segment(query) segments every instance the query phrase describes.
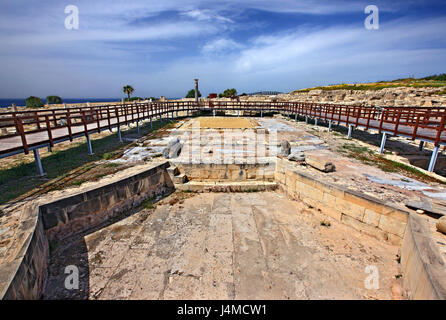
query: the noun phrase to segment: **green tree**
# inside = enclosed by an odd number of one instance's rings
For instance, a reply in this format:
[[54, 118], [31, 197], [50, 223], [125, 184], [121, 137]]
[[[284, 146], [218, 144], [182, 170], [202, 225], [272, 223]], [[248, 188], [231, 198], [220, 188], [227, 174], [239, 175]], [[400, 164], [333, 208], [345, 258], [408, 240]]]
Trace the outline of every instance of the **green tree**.
[[134, 88], [132, 86], [128, 85], [127, 85], [123, 87], [123, 91], [126, 95], [127, 93], [128, 99], [130, 99], [130, 95], [134, 92]]
[[[190, 90], [189, 90], [186, 96], [186, 98], [195, 98], [195, 91], [196, 90], [192, 89]], [[200, 91], [198, 91], [198, 97], [201, 97], [202, 96]]]
[[232, 89], [225, 89], [223, 93], [218, 96], [222, 97], [226, 97], [229, 98], [237, 96], [237, 90], [234, 88], [230, 88]]
[[29, 96], [25, 101], [27, 109], [28, 108], [42, 108], [44, 105], [43, 101], [38, 97], [33, 96]]
[[47, 96], [46, 100], [47, 102], [47, 104], [59, 104], [63, 103], [62, 98], [61, 98], [58, 96]]

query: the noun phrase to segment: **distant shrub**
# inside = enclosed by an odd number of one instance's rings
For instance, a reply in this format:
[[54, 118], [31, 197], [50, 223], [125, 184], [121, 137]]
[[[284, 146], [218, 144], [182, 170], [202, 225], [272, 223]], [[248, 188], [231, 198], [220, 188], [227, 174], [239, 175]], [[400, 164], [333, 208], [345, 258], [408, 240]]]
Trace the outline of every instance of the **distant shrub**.
[[49, 96], [46, 98], [47, 104], [62, 104], [63, 102], [61, 97], [57, 96]]
[[125, 101], [133, 101], [144, 100], [140, 97], [133, 97], [129, 98], [125, 98]]
[[25, 101], [27, 109], [28, 108], [42, 108], [44, 105], [43, 101], [38, 97], [33, 96], [29, 96]]
[[[195, 98], [195, 91], [196, 90], [192, 89], [190, 90], [189, 90], [186, 96], [186, 98]], [[202, 92], [198, 91], [198, 97], [201, 97], [201, 93]]]
[[225, 97], [229, 98], [237, 96], [237, 90], [234, 88], [230, 88], [232, 89], [227, 89], [221, 94], [219, 94], [219, 97]]
[[442, 81], [446, 81], [446, 73], [442, 73], [444, 74], [434, 75], [423, 78], [421, 79], [429, 80]]

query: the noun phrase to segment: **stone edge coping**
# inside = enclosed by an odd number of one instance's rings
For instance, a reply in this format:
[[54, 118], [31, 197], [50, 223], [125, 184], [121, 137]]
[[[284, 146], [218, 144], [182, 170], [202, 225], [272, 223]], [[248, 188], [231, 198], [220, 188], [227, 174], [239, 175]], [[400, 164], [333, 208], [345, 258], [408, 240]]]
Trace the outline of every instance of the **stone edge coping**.
[[[256, 159], [256, 161], [248, 161], [248, 159], [241, 159], [245, 161], [238, 163], [234, 161], [229, 163], [203, 163], [201, 162], [197, 163], [193, 163], [191, 160], [187, 159], [182, 159], [181, 156], [179, 158], [169, 159], [170, 162], [174, 165], [180, 165], [201, 166], [206, 167], [206, 166], [210, 169], [214, 167], [220, 166], [237, 165], [235, 166], [246, 165], [275, 165], [277, 157], [276, 156], [272, 157], [263, 157], [260, 159]], [[234, 160], [235, 159], [239, 159], [238, 158], [233, 155]], [[253, 159], [255, 156], [254, 154]]]
[[437, 246], [431, 236], [427, 221], [421, 216], [411, 214], [409, 217], [408, 226], [405, 233], [401, 249], [401, 262], [403, 269], [405, 286], [410, 289], [411, 298], [416, 299], [423, 299], [446, 300], [446, 267]]
[[[12, 259], [8, 259], [8, 261], [0, 264], [0, 299], [2, 299], [7, 292], [19, 269], [25, 256], [26, 256], [29, 247], [31, 246], [38, 223], [42, 223], [39, 213], [39, 206], [34, 201], [34, 203], [24, 206], [22, 212], [22, 217], [26, 218], [20, 221], [21, 225], [21, 230], [23, 225], [27, 225], [27, 228], [18, 232], [21, 237], [22, 242], [17, 245], [16, 256]], [[28, 221], [33, 223], [28, 225]]]
[[342, 192], [358, 197], [365, 201], [371, 202], [378, 205], [383, 206], [389, 207], [390, 209], [395, 210], [401, 211], [408, 215], [412, 213], [410, 210], [405, 207], [401, 206], [397, 206], [393, 203], [389, 203], [388, 201], [383, 202], [382, 200], [378, 199], [366, 194], [351, 190], [341, 185], [338, 185], [331, 182], [321, 181], [316, 179], [308, 173], [300, 171], [297, 167], [291, 166], [292, 162], [287, 159], [280, 159], [283, 161], [287, 161], [287, 164], [290, 165], [287, 169], [292, 171], [302, 177], [315, 182], [316, 184], [320, 184], [324, 185], [328, 188], [336, 189]]
[[427, 221], [420, 216], [412, 212], [405, 208], [399, 208], [392, 204], [387, 203], [383, 203], [378, 199], [372, 197], [334, 184], [330, 182], [323, 182], [315, 179], [310, 175], [295, 168], [283, 168], [286, 170], [292, 170], [297, 174], [307, 179], [312, 180], [325, 185], [330, 188], [335, 188], [341, 191], [349, 193], [362, 199], [383, 205], [395, 210], [402, 211], [408, 215], [408, 220], [402, 241], [401, 248], [401, 263], [404, 275], [404, 280], [405, 286], [411, 291], [411, 298], [416, 299], [423, 299], [446, 300], [446, 267], [437, 246], [432, 238]]
[[[15, 277], [32, 243], [37, 226], [39, 222], [43, 224], [43, 220], [40, 213], [42, 207], [72, 198], [91, 192], [95, 192], [105, 187], [109, 187], [117, 183], [130, 180], [141, 174], [148, 174], [160, 167], [166, 168], [170, 166], [168, 161], [154, 164], [147, 168], [142, 168], [136, 172], [126, 176], [118, 176], [105, 183], [98, 185], [92, 185], [80, 190], [73, 192], [68, 191], [68, 193], [52, 199], [50, 197], [46, 197], [32, 201], [32, 202], [21, 207], [22, 211], [20, 222], [21, 224], [19, 228], [23, 228], [24, 224], [27, 228], [20, 231], [19, 235], [23, 235], [23, 242], [17, 245], [20, 249], [16, 251], [16, 256], [4, 263], [0, 264], [0, 301], [4, 297]], [[25, 223], [29, 221], [33, 223]], [[17, 239], [16, 237], [13, 241]]]
[[166, 160], [158, 163], [154, 163], [147, 167], [143, 166], [136, 171], [128, 175], [123, 175], [126, 171], [126, 170], [119, 172], [119, 174], [103, 182], [99, 181], [95, 184], [90, 184], [84, 188], [80, 187], [80, 188], [67, 189], [67, 193], [57, 197], [52, 198], [51, 201], [40, 201], [40, 207], [58, 202], [59, 201], [65, 200], [68, 198], [77, 196], [91, 192], [93, 192], [105, 187], [109, 187], [115, 184], [120, 183], [127, 180], [130, 180], [137, 176], [141, 174], [148, 174], [152, 171], [159, 167], [163, 167], [166, 168], [170, 166], [170, 162]]

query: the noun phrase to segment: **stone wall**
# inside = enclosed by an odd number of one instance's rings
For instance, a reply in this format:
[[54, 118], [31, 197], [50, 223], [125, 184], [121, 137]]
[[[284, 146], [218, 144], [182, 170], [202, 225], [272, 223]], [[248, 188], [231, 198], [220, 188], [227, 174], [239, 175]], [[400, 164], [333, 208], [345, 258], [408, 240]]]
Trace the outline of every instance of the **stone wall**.
[[410, 215], [408, 224], [401, 249], [401, 261], [404, 278], [405, 287], [409, 289], [410, 298], [414, 299], [433, 300], [446, 300], [446, 267], [438, 249], [430, 235], [429, 226], [422, 216], [414, 215]]
[[8, 259], [0, 263], [0, 299], [39, 299], [43, 290], [46, 277], [49, 258], [49, 249], [48, 240], [63, 238], [98, 225], [121, 212], [138, 205], [147, 198], [156, 197], [161, 197], [173, 191], [174, 186], [166, 170], [169, 165], [168, 161], [128, 177], [108, 184], [59, 199], [50, 203], [46, 203], [40, 206], [36, 203], [23, 207], [21, 213], [22, 223], [19, 231], [14, 240], [15, 245], [11, 252], [8, 252]]
[[[22, 214], [31, 217], [27, 223], [23, 223], [19, 235], [15, 238], [17, 245], [15, 252], [10, 252], [10, 261], [0, 265], [0, 298], [7, 300], [16, 299], [35, 299], [41, 296], [46, 278], [47, 272], [46, 272], [49, 259], [49, 250], [47, 238], [44, 229], [38, 206], [26, 206]], [[25, 238], [23, 242], [19, 238]]]
[[125, 179], [110, 184], [103, 187], [84, 192], [43, 205], [40, 209], [43, 220], [43, 225], [50, 240], [54, 238], [61, 239], [88, 228], [94, 227], [119, 213], [129, 209], [139, 204], [146, 199], [152, 197], [160, 197], [169, 192], [173, 189], [173, 183], [170, 178], [165, 169], [170, 165], [166, 162], [141, 173], [136, 174]]
[[287, 94], [280, 94], [276, 96], [252, 96], [240, 97], [240, 101], [256, 101], [267, 100], [284, 101], [330, 103], [347, 104], [360, 104], [374, 106], [423, 106], [427, 107], [434, 106], [446, 106], [446, 94], [438, 95], [436, 92], [446, 89], [446, 87], [396, 87], [394, 88], [386, 88], [379, 90], [347, 90], [343, 89], [335, 90], [311, 90], [307, 92], [294, 92]]
[[286, 193], [288, 197], [296, 200], [300, 200], [309, 205], [320, 210], [325, 214], [364, 233], [372, 236], [381, 240], [389, 241], [394, 244], [400, 244], [404, 235], [407, 223], [409, 213], [380, 202], [380, 200], [357, 192], [352, 191], [336, 185], [314, 179], [306, 173], [299, 172], [294, 163], [284, 159], [278, 158], [276, 167], [275, 178], [281, 190]]
[[274, 181], [274, 177], [275, 167], [274, 163], [234, 164], [196, 164], [176, 162], [172, 161], [173, 164], [177, 166], [181, 173], [185, 174], [189, 180], [202, 181], [210, 180], [223, 182], [234, 181]]

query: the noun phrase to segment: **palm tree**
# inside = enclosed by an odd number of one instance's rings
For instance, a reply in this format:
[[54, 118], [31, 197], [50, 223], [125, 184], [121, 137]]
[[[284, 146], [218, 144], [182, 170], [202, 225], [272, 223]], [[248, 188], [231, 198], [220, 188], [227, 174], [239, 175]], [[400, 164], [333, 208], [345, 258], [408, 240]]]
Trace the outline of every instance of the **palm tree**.
[[130, 100], [130, 95], [134, 92], [134, 88], [132, 86], [128, 85], [127, 85], [123, 87], [123, 92], [128, 95], [128, 99]]

